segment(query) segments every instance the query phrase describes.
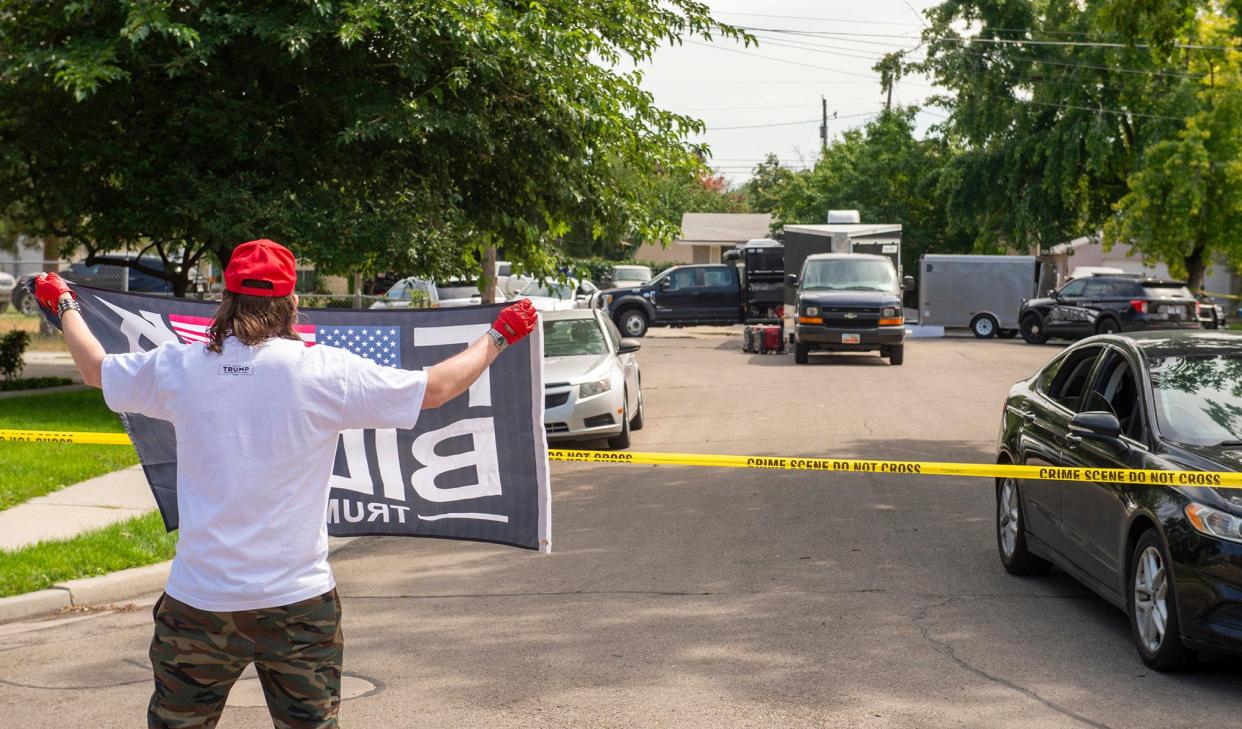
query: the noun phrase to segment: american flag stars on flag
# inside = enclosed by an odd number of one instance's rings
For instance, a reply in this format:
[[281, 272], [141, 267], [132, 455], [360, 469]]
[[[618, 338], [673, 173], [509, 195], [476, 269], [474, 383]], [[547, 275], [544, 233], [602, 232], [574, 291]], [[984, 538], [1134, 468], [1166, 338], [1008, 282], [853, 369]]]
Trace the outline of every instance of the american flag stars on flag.
[[389, 326], [320, 326], [316, 327], [315, 344], [337, 347], [368, 359], [379, 365], [397, 367], [401, 367], [400, 328]]

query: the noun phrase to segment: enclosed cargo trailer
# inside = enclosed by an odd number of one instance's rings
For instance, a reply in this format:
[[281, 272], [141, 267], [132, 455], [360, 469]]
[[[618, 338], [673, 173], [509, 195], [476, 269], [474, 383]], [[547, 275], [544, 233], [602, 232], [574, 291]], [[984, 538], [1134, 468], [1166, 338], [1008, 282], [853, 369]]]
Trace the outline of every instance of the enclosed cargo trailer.
[[1018, 333], [1018, 313], [1023, 302], [1040, 295], [1041, 280], [1051, 268], [1034, 256], [980, 255], [929, 255], [919, 258], [919, 324], [952, 328], [968, 328], [979, 338], [1001, 337], [1010, 339]]

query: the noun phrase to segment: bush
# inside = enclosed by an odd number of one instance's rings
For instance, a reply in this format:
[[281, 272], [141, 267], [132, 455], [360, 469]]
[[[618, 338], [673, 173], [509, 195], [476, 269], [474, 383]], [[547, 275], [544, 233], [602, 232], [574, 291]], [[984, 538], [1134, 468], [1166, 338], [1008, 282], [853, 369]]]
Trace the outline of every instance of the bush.
[[0, 381], [0, 392], [7, 391], [32, 390], [69, 385], [74, 384], [71, 379], [59, 377], [39, 377], [31, 378], [7, 379]]
[[6, 382], [13, 381], [21, 374], [24, 364], [24, 353], [30, 342], [30, 336], [28, 332], [18, 330], [14, 330], [0, 337], [0, 374]]

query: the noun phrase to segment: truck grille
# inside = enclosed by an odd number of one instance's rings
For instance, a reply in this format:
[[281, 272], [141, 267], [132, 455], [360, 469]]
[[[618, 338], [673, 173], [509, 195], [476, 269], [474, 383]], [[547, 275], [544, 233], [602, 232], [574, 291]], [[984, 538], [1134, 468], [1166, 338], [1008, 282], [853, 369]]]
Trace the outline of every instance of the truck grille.
[[821, 315], [824, 321], [824, 326], [839, 328], [849, 328], [853, 327], [870, 328], [876, 327], [881, 316], [881, 311], [875, 308], [855, 309], [844, 307], [821, 307]]

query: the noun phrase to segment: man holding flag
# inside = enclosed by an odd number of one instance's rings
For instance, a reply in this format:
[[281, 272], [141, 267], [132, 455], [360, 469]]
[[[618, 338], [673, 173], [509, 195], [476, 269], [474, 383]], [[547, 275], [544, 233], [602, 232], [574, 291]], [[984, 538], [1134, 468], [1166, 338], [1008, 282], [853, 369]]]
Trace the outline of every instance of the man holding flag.
[[102, 388], [106, 404], [116, 412], [136, 413], [173, 423], [177, 436], [177, 499], [181, 534], [166, 589], [155, 608], [155, 631], [150, 651], [156, 686], [148, 710], [149, 727], [214, 727], [232, 686], [248, 663], [254, 662], [276, 727], [336, 727], [343, 651], [340, 603], [328, 561], [327, 520], [329, 489], [339, 432], [359, 428], [413, 428], [421, 409], [438, 407], [467, 391], [506, 347], [528, 335], [539, 323], [528, 300], [500, 310], [492, 329], [458, 354], [421, 372], [385, 367], [338, 347], [307, 345], [298, 334], [295, 260], [287, 248], [266, 239], [238, 245], [225, 271], [225, 293], [201, 343], [167, 344], [146, 352], [109, 355], [87, 327], [72, 291], [56, 273], [39, 275], [34, 290], [41, 307], [59, 315], [70, 352], [86, 384]]

